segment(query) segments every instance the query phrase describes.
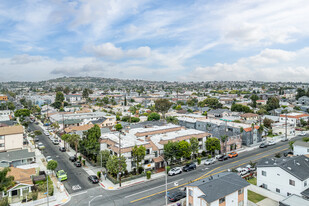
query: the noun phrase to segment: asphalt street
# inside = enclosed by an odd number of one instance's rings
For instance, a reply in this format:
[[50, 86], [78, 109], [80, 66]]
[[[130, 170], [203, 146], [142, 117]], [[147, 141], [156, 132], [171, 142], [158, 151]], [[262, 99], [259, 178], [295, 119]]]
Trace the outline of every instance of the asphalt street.
[[[165, 204], [165, 178], [164, 177], [143, 183], [119, 190], [112, 191], [101, 188], [90, 189], [73, 195], [70, 202], [65, 205], [86, 205], [97, 206], [101, 205], [112, 206], [132, 205], [136, 206], [143, 205], [152, 205], [156, 206]], [[250, 161], [255, 162], [265, 157], [272, 157], [278, 152], [282, 153], [289, 148], [288, 142], [280, 142], [275, 145], [264, 148], [260, 148], [238, 154], [240, 156], [220, 162], [216, 162], [215, 164], [208, 166], [202, 165], [193, 171], [187, 172], [174, 176], [168, 176], [168, 192], [171, 193], [182, 188], [191, 181], [192, 181], [220, 173], [226, 171], [229, 169], [246, 166]], [[293, 139], [298, 139], [303, 137], [297, 137]]]
[[[58, 162], [58, 166], [56, 170], [58, 170], [62, 169], [66, 172], [67, 172], [68, 179], [62, 182], [67, 190], [69, 194], [71, 194], [75, 193], [95, 187], [97, 188], [99, 187], [98, 185], [94, 185], [88, 181], [88, 174], [81, 168], [75, 167], [75, 165], [69, 160], [69, 156], [67, 153], [59, 151], [59, 147], [58, 145], [54, 145], [48, 137], [43, 133], [43, 134], [39, 136], [39, 141], [43, 143], [45, 147], [44, 151], [43, 149], [43, 154], [46, 158], [46, 156], [51, 156], [53, 160], [55, 160]], [[29, 126], [29, 127], [32, 131], [36, 130], [40, 130], [43, 132], [43, 131], [40, 126], [37, 125], [33, 123], [32, 122]]]

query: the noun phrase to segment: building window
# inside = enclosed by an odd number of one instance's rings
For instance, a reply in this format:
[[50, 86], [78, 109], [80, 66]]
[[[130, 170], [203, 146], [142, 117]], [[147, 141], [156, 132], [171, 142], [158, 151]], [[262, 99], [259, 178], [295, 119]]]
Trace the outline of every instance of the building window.
[[156, 150], [154, 153], [155, 157], [158, 157], [158, 152]]
[[265, 176], [266, 176], [266, 171], [263, 171], [262, 169], [262, 175]]
[[225, 203], [225, 197], [219, 199], [219, 204], [223, 203], [224, 201]]
[[288, 192], [287, 191], [287, 196], [290, 196], [292, 194]]
[[280, 189], [276, 188], [276, 192], [279, 193], [280, 193]]
[[0, 137], [0, 140], [3, 140], [4, 138], [4, 136], [2, 134]]
[[193, 196], [193, 191], [191, 190], [189, 190], [189, 196]]
[[238, 195], [243, 194], [243, 189], [239, 189], [241, 190], [238, 190]]
[[289, 181], [289, 185], [295, 186], [295, 181], [290, 179]]
[[146, 155], [150, 154], [150, 149], [147, 149], [146, 151]]

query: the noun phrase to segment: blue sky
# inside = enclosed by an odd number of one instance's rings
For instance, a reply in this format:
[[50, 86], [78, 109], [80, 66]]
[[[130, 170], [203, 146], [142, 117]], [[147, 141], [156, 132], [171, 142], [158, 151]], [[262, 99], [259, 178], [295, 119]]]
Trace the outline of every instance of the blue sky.
[[33, 81], [44, 80], [64, 76], [88, 76], [136, 79], [180, 81], [237, 80], [291, 81], [302, 81], [306, 82], [309, 76], [309, 65], [308, 61], [309, 49], [308, 43], [309, 33], [309, 5], [307, 0], [284, 1], [280, 0], [255, 0], [245, 1], [232, 0], [228, 1], [218, 0], [197, 1], [179, 0], [170, 1], [130, 0], [83, 0], [79, 1], [69, 0], [16, 0], [12, 1], [0, 1], [0, 81], [22, 80]]

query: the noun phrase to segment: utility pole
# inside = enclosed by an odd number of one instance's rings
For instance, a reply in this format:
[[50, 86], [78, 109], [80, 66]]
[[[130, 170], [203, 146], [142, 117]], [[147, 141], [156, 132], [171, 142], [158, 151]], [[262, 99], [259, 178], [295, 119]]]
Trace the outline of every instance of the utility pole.
[[120, 160], [121, 156], [121, 134], [120, 136], [121, 132], [119, 129], [119, 161], [118, 159], [119, 163], [119, 174], [118, 172], [119, 178], [119, 185], [121, 188], [121, 171], [120, 173], [121, 167], [121, 158]]
[[286, 111], [285, 120], [285, 138], [287, 141], [287, 113]]
[[47, 175], [47, 206], [49, 206], [48, 192], [48, 185], [49, 179], [49, 175]]

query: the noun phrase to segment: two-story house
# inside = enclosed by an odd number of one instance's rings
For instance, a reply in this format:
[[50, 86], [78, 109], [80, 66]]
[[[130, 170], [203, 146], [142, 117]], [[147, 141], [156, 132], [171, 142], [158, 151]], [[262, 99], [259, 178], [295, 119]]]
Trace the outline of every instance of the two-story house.
[[186, 200], [186, 206], [247, 206], [247, 189], [250, 184], [246, 181], [234, 173], [228, 172], [223, 172], [225, 173], [220, 173], [216, 175], [205, 178], [189, 184], [186, 187], [186, 193], [187, 191]]
[[300, 124], [300, 121], [303, 120], [308, 121], [309, 117], [309, 115], [304, 113], [290, 113], [286, 114], [281, 114], [279, 120], [279, 122], [283, 123], [288, 122], [286, 123], [294, 126], [294, 127]]
[[15, 150], [18, 150], [23, 148], [23, 135], [24, 129], [23, 131], [23, 126], [19, 125], [14, 125], [16, 126], [12, 126], [0, 127], [0, 152]]
[[301, 196], [303, 192], [308, 191], [308, 196], [309, 194], [309, 155], [304, 155], [300, 156], [289, 157], [277, 158], [265, 158], [258, 162], [257, 167], [257, 186], [262, 186], [262, 187], [271, 191], [276, 192], [284, 196], [288, 196], [294, 194]]

